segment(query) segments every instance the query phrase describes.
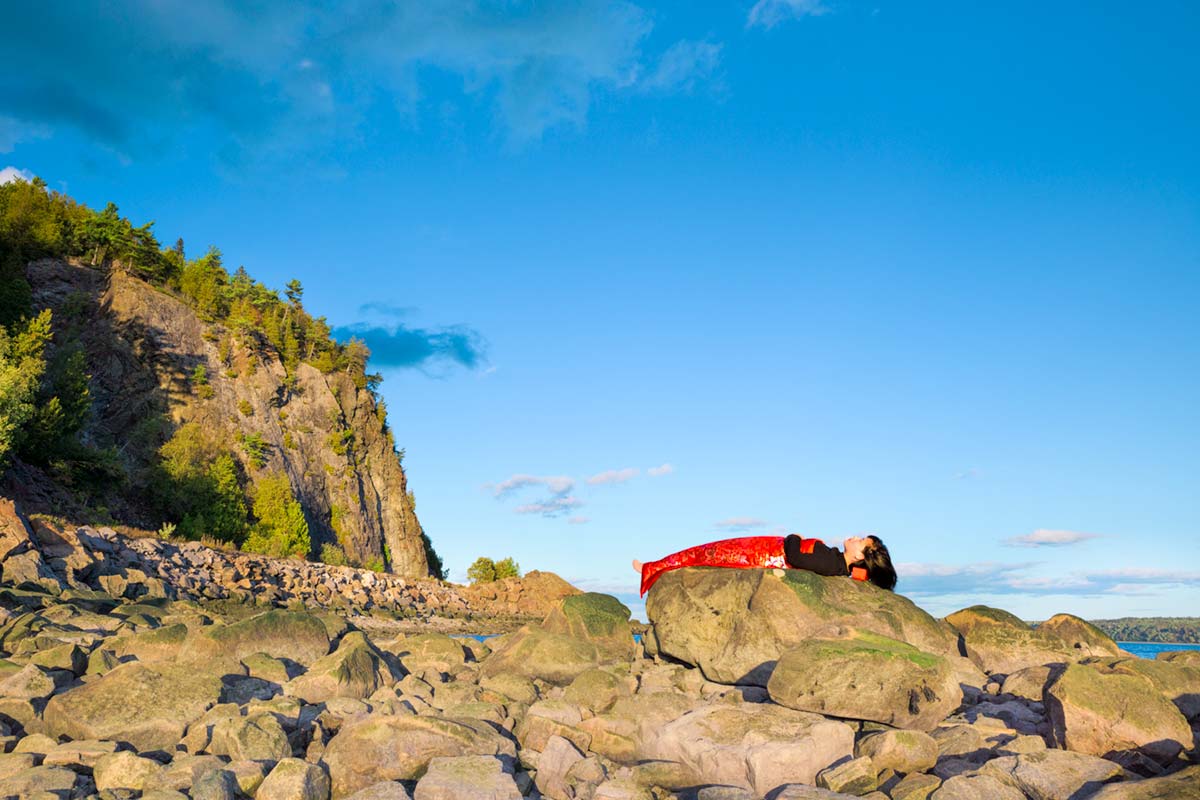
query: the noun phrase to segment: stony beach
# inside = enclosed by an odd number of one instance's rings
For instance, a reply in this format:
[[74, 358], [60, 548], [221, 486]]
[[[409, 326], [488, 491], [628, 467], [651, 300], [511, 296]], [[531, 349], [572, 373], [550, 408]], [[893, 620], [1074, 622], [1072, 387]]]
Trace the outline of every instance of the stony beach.
[[[666, 574], [646, 598], [649, 625], [641, 642], [633, 640], [628, 609], [611, 596], [579, 592], [546, 572], [488, 587], [469, 587], [256, 556], [24, 519], [9, 502], [0, 511], [0, 798], [176, 798], [496, 800], [543, 797], [553, 800], [798, 800], [863, 797], [875, 800], [1100, 800], [1199, 797], [1200, 654], [1164, 653], [1156, 660], [1132, 659], [1096, 628], [1073, 616], [1059, 615], [1035, 629], [1001, 610], [976, 606], [936, 620], [904, 597], [851, 581], [794, 571], [689, 569]], [[484, 643], [451, 633], [509, 629]]]

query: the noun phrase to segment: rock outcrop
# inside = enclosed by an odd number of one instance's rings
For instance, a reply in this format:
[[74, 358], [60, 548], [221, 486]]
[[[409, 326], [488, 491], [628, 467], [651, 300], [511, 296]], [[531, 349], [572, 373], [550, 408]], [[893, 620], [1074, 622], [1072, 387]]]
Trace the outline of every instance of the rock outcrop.
[[[223, 443], [249, 477], [269, 473], [286, 475], [308, 521], [316, 553], [324, 542], [341, 546], [353, 563], [381, 562], [393, 573], [415, 579], [430, 575], [422, 529], [380, 405], [345, 372], [324, 373], [301, 361], [290, 375], [272, 348], [247, 345], [254, 332], [236, 334], [221, 324], [204, 322], [186, 303], [130, 274], [117, 264], [106, 270], [58, 260], [41, 260], [26, 267], [36, 308], [53, 308], [57, 328], [81, 313], [87, 315], [80, 338], [86, 354], [94, 412], [84, 437], [99, 443], [118, 443], [129, 475], [144, 474], [154, 463], [162, 439], [147, 435], [147, 425], [161, 419], [164, 437], [183, 424], [195, 421], [215, 440]], [[33, 469], [24, 468], [11, 487], [32, 511], [60, 512], [74, 500]], [[118, 492], [104, 502], [120, 519], [152, 528], [159, 524], [141, 500]], [[264, 445], [262, 464], [236, 444], [245, 436], [259, 437]], [[200, 369], [205, 376], [205, 391], [197, 393], [192, 376]]]
[[815, 638], [840, 639], [857, 630], [899, 640], [928, 653], [952, 657], [959, 656], [953, 631], [904, 597], [861, 582], [830, 580], [810, 572], [794, 570], [740, 570], [693, 568], [667, 572], [654, 584], [646, 599], [647, 614], [652, 627], [651, 646], [664, 655], [699, 667], [708, 679], [719, 682], [764, 686], [782, 653]]

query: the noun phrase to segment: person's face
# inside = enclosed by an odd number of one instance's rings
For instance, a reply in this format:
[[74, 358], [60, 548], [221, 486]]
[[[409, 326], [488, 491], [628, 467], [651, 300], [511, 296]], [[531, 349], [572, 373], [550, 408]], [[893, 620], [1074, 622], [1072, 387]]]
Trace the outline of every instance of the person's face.
[[853, 563], [863, 560], [865, 549], [869, 546], [870, 542], [869, 537], [851, 537], [844, 540], [843, 547], [843, 551], [847, 558], [848, 562]]

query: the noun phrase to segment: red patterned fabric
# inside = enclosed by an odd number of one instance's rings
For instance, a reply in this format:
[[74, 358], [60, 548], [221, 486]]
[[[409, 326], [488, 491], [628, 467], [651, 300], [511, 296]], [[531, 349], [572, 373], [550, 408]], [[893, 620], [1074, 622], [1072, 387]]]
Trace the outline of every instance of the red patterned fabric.
[[[784, 536], [760, 536], [756, 537], [744, 537], [722, 540], [692, 547], [667, 556], [660, 560], [643, 563], [640, 593], [644, 596], [657, 579], [665, 572], [683, 567], [700, 566], [738, 568], [787, 568], [784, 552]], [[810, 552], [818, 539], [802, 539], [802, 552]]]

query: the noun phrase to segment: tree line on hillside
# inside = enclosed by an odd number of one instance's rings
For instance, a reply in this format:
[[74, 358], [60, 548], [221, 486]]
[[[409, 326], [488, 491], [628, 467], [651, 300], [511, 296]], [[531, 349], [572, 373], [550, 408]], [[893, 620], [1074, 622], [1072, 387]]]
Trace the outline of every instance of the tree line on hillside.
[[[165, 522], [162, 532], [192, 539], [205, 538], [259, 552], [307, 557], [313, 547], [302, 508], [284, 475], [247, 476], [229, 450], [195, 425], [182, 425], [168, 437], [166, 419], [149, 419], [133, 438], [152, 443], [152, 467], [138, 474], [129, 474], [115, 446], [86, 442], [80, 437], [91, 412], [90, 379], [81, 337], [89, 318], [86, 298], [70, 297], [54, 320], [50, 310], [35, 312], [25, 267], [40, 258], [75, 258], [105, 269], [115, 261], [132, 274], [186, 302], [205, 322], [221, 324], [229, 333], [219, 343], [222, 359], [229, 361], [233, 340], [260, 358], [275, 357], [286, 367], [285, 391], [295, 390], [297, 366], [306, 362], [325, 373], [344, 372], [369, 395], [398, 459], [403, 457], [386, 426], [386, 410], [376, 391], [382, 377], [365, 373], [370, 352], [361, 340], [337, 343], [325, 318], [311, 316], [304, 308], [301, 282], [289, 281], [283, 296], [251, 278], [242, 266], [229, 275], [215, 246], [197, 259], [187, 260], [183, 240], [164, 248], [153, 233], [153, 221], [136, 227], [111, 203], [98, 212], [48, 187], [37, 178], [0, 185], [0, 475], [15, 457], [36, 466], [86, 500], [125, 486], [142, 490]], [[237, 442], [253, 468], [263, 466], [265, 443], [251, 435]], [[190, 377], [191, 388], [202, 398], [212, 394], [205, 368], [200, 365]], [[444, 577], [444, 569], [427, 536], [422, 535], [431, 571]], [[320, 556], [333, 563], [346, 563], [344, 549], [326, 544]], [[348, 449], [347, 430], [340, 430], [331, 446]], [[361, 566], [383, 569], [389, 556], [383, 558]]]
[[1169, 618], [1163, 617], [1141, 618], [1137, 617], [1090, 621], [1116, 641], [1162, 643], [1174, 643], [1195, 644], [1200, 643], [1200, 618], [1194, 617]]

